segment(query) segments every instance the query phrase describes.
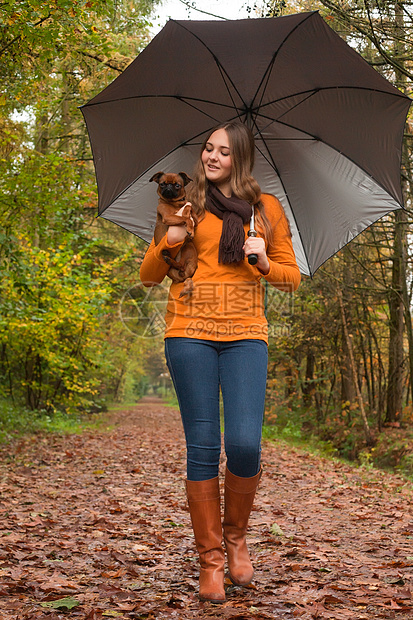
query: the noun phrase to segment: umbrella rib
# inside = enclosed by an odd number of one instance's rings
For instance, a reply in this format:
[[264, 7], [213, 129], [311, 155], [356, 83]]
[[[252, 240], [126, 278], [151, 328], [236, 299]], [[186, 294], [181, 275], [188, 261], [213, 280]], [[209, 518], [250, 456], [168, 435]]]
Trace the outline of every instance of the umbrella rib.
[[[102, 217], [106, 210], [117, 200], [126, 192], [130, 189], [135, 182], [146, 174], [157, 165], [157, 163], [164, 159], [170, 155], [175, 151], [184, 146], [188, 146], [195, 140], [214, 127], [211, 126], [197, 134], [192, 136], [172, 149], [167, 153], [163, 155], [157, 161], [152, 164], [145, 170], [141, 173], [124, 189], [115, 197], [111, 201], [99, 214], [98, 212], [98, 217]], [[217, 120], [212, 117], [210, 117], [215, 123]], [[233, 107], [227, 106], [231, 109]], [[134, 234], [139, 237], [135, 232]], [[233, 120], [232, 118], [229, 120]]]
[[[175, 97], [178, 99], [188, 106], [196, 110], [207, 117], [212, 120], [216, 123], [218, 123], [218, 119], [215, 118], [215, 117], [201, 109], [194, 104], [190, 102], [192, 100], [186, 100], [186, 98], [180, 97]], [[197, 101], [203, 103], [209, 103], [207, 102], [199, 99], [195, 100], [195, 99], [192, 101]], [[231, 106], [225, 106], [232, 110], [234, 108]]]
[[277, 166], [272, 156], [270, 149], [269, 149], [266, 141], [262, 135], [260, 135], [262, 141], [266, 148], [269, 158], [256, 146], [257, 149], [268, 163], [272, 166], [278, 177], [282, 186], [287, 200], [290, 206], [291, 213], [296, 225], [296, 229], [301, 242], [302, 250], [304, 254], [305, 258], [311, 274], [312, 270], [305, 246], [301, 234], [299, 227], [292, 208], [291, 207], [291, 203], [288, 197], [288, 193], [281, 176], [278, 171]]
[[316, 136], [309, 132], [301, 129], [298, 129], [292, 125], [289, 124], [282, 121], [277, 120], [276, 122], [280, 123], [280, 124], [300, 132], [304, 133], [309, 136], [315, 141], [324, 144], [340, 155], [344, 156], [348, 161], [352, 162], [356, 167], [362, 171], [370, 178], [387, 194], [398, 204], [404, 209], [404, 205], [398, 200], [398, 198], [392, 195], [387, 188], [384, 187], [382, 183], [378, 181], [375, 177], [357, 162], [342, 151], [338, 150], [335, 146], [317, 136]]
[[[308, 94], [308, 96], [303, 99], [294, 106], [282, 114], [286, 114], [296, 107], [307, 101], [311, 97], [323, 91], [352, 90], [358, 90], [383, 94], [391, 97], [398, 96], [397, 93], [390, 93], [384, 90], [380, 90], [373, 88], [349, 85], [347, 86], [334, 86], [318, 87], [314, 89], [294, 93], [265, 103], [254, 106], [254, 110], [259, 110], [279, 102], [284, 101], [290, 98]], [[408, 99], [410, 98], [400, 92], [400, 98], [404, 99]]]
[[[316, 14], [318, 15], [318, 11], [311, 12], [291, 30], [287, 34], [274, 53], [260, 82], [252, 99], [253, 102], [258, 94], [265, 80], [267, 85], [270, 78], [271, 72], [274, 66], [277, 55], [288, 39], [296, 30], [302, 26], [302, 24]], [[259, 103], [257, 107], [259, 108], [262, 102], [263, 97], [265, 92], [265, 87], [262, 90], [260, 105]]]
[[215, 101], [203, 99], [181, 95], [164, 95], [157, 94], [153, 95], [142, 95], [126, 97], [120, 97], [116, 99], [112, 99], [107, 101], [98, 102], [90, 104], [86, 104], [79, 107], [81, 108], [97, 106], [101, 106], [106, 104], [110, 104], [122, 101], [144, 99], [154, 99], [159, 98], [172, 99], [194, 101], [198, 101], [203, 103], [216, 105], [225, 108], [231, 109], [235, 108], [238, 109], [237, 106], [223, 103], [218, 103]]
[[[227, 77], [230, 82], [233, 86], [235, 89], [235, 86], [232, 81], [226, 73], [216, 57], [214, 57], [215, 60], [217, 64], [218, 70], [220, 71], [223, 82], [230, 98], [233, 104], [233, 108], [237, 111], [237, 114], [240, 121], [241, 117], [241, 116], [238, 111], [238, 107], [237, 107], [234, 99], [226, 81], [225, 76]], [[247, 107], [245, 103], [237, 89], [236, 90], [236, 91], [239, 96], [245, 107], [246, 108]]]
[[[266, 82], [265, 87], [262, 88], [261, 98], [259, 104], [254, 106], [254, 109], [258, 109], [262, 106], [262, 102], [271, 73], [274, 66], [277, 55], [280, 51], [290, 36], [306, 21], [315, 15], [319, 15], [319, 11], [310, 12], [305, 19], [299, 23], [291, 30], [280, 44], [269, 63], [265, 73], [262, 78], [260, 83], [252, 100], [253, 102], [258, 94], [265, 80]], [[351, 88], [376, 92], [397, 96], [402, 98], [406, 98], [405, 94], [399, 91], [392, 93], [380, 89], [350, 86], [332, 86], [334, 87], [318, 88], [315, 92], [323, 90], [342, 88]], [[273, 101], [279, 101], [289, 97], [287, 97]], [[303, 93], [294, 93], [297, 94], [303, 94], [307, 91], [303, 91]], [[269, 104], [264, 104], [265, 106]]]
[[[113, 198], [109, 204], [99, 213], [98, 212], [98, 217], [102, 217], [107, 209], [115, 202], [136, 183], [137, 180], [141, 178], [157, 165], [157, 163], [163, 160], [177, 150], [184, 146], [188, 146], [195, 140], [213, 128], [212, 125], [198, 134], [192, 136], [172, 149], [167, 153], [161, 156], [157, 161], [153, 163], [136, 177], [133, 181]], [[139, 237], [136, 233], [132, 233], [135, 234]]]
[[176, 24], [184, 29], [188, 33], [198, 40], [199, 43], [206, 48], [211, 55], [215, 62], [221, 74], [224, 83], [230, 97], [233, 102], [234, 106], [237, 108], [234, 101], [226, 80], [224, 78], [224, 74], [246, 108], [248, 107], [243, 98], [241, 94], [233, 81], [219, 61], [219, 60], [213, 52], [200, 37], [184, 26], [182, 22], [174, 20], [170, 20]]
[[[339, 87], [322, 87], [309, 93], [310, 94], [280, 116], [276, 119], [271, 119], [271, 117], [256, 113], [261, 117], [271, 121], [266, 127], [266, 129], [275, 122], [305, 134], [309, 136], [308, 140], [312, 140], [319, 141], [331, 148], [338, 153], [344, 156], [361, 170], [369, 177], [371, 178], [388, 194], [404, 209], [404, 205], [399, 200], [399, 199], [392, 194], [371, 174], [345, 153], [339, 151], [336, 147], [317, 136], [309, 132], [281, 120], [283, 116], [287, 114], [316, 94], [321, 91], [344, 89], [364, 90], [365, 91], [376, 92], [393, 97], [395, 94], [370, 88], [349, 86], [343, 86]], [[261, 106], [261, 109], [267, 106], [282, 100], [283, 99], [279, 99]], [[310, 91], [302, 91], [304, 92], [293, 95], [304, 95]], [[294, 140], [304, 140], [307, 138], [294, 138]], [[406, 97], [402, 92], [400, 95], [404, 100]], [[288, 97], [282, 98], [287, 99]]]
[[314, 275], [328, 260], [339, 252], [348, 245], [382, 218], [392, 213], [400, 208], [405, 210], [405, 207], [399, 205], [399, 207], [388, 212], [380, 215], [375, 219], [364, 229], [357, 233], [342, 246], [338, 250], [334, 251], [326, 258], [322, 262], [315, 270], [313, 273], [310, 268], [310, 276], [312, 279]]
[[317, 90], [306, 91], [282, 98], [262, 105], [257, 109], [257, 116], [263, 116], [260, 111], [264, 108], [270, 105], [272, 105], [281, 101], [284, 101], [292, 97], [295, 97], [301, 95], [308, 95], [291, 107], [286, 111], [281, 114], [281, 116], [273, 120], [277, 120], [286, 114], [290, 112], [303, 103], [307, 101], [316, 94], [323, 89], [315, 89]]
[[[278, 121], [285, 113], [289, 112], [302, 103], [310, 98], [315, 94], [314, 91], [306, 91], [309, 92], [308, 96], [290, 108], [289, 108], [287, 112], [286, 112], [276, 119], [274, 119], [269, 116], [265, 115], [261, 113], [261, 108], [256, 110], [255, 120], [259, 117], [264, 118], [271, 121], [271, 122], [267, 124], [267, 126], [260, 130], [259, 129], [260, 132], [264, 131], [273, 123]], [[288, 97], [286, 97], [282, 99], [288, 99]], [[303, 94], [305, 93], [301, 93], [299, 94]], [[264, 107], [266, 106], [262, 106], [262, 108]], [[271, 103], [275, 103], [275, 100], [274, 102]], [[255, 122], [253, 123], [256, 124]]]
[[[254, 125], [259, 115], [259, 111], [261, 107], [264, 94], [270, 78], [271, 73], [270, 66], [269, 66], [266, 71], [266, 77], [267, 75], [266, 83], [262, 90], [261, 96], [261, 100], [260, 101], [256, 107], [256, 111], [254, 121]], [[257, 95], [261, 86], [264, 82], [265, 76], [264, 76], [254, 96], [253, 101]], [[275, 60], [275, 56], [274, 56], [271, 63], [270, 62], [271, 68], [273, 65]]]
[[[237, 110], [238, 117], [240, 116], [238, 112], [241, 109], [235, 105], [231, 105], [214, 101], [181, 95], [164, 95], [156, 94], [154, 95], [142, 95], [126, 97], [121, 97], [114, 99], [89, 104], [89, 103], [80, 106], [80, 109], [88, 107], [99, 106], [105, 105], [121, 101], [156, 98], [175, 99], [184, 101], [197, 101], [208, 104], [217, 105], [223, 108], [233, 109]], [[316, 89], [312, 89], [307, 91], [303, 91], [277, 99], [251, 107], [251, 110], [257, 111], [270, 105], [289, 99], [289, 98], [310, 93], [310, 95], [315, 94], [322, 91], [344, 89], [362, 90], [374, 92], [378, 92], [385, 95], [393, 96], [397, 96], [397, 93], [390, 93], [386, 91], [371, 88], [351, 86], [331, 86], [329, 87], [320, 87]], [[407, 96], [400, 92], [400, 98], [411, 100]], [[299, 104], [306, 100], [306, 99], [298, 103]], [[244, 101], [241, 99], [245, 105]]]

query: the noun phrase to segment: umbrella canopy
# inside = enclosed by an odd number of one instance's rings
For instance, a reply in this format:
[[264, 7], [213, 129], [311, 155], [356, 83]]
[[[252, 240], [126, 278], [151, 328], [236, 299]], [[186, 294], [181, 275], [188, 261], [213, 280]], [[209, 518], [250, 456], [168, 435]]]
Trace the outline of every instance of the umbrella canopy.
[[368, 226], [387, 213], [402, 206], [403, 201], [400, 183], [400, 168], [403, 130], [410, 100], [373, 69], [326, 24], [316, 11], [275, 18], [226, 21], [170, 21], [125, 71], [98, 95], [81, 108], [86, 122], [91, 142], [98, 186], [100, 215], [148, 241], [152, 238], [156, 217], [157, 196], [149, 180], [156, 171], [191, 173], [205, 135], [219, 123], [238, 119], [251, 127], [256, 139], [256, 161], [254, 175], [263, 190], [280, 198], [290, 222], [298, 265], [302, 273], [312, 275], [320, 265]]

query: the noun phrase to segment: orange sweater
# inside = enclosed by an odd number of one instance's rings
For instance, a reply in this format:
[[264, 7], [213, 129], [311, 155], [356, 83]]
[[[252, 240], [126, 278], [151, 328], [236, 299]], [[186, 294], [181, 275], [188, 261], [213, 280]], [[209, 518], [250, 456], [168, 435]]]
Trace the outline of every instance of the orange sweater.
[[[186, 337], [219, 341], [230, 341], [249, 338], [263, 340], [268, 343], [268, 327], [264, 312], [264, 288], [260, 282], [263, 277], [272, 285], [281, 290], [290, 292], [298, 288], [301, 277], [296, 262], [287, 220], [279, 201], [271, 195], [263, 194], [261, 198], [273, 231], [272, 241], [267, 245], [267, 254], [270, 265], [269, 273], [264, 275], [254, 266], [250, 266], [246, 258], [242, 263], [226, 265], [218, 263], [218, 251], [222, 228], [222, 220], [207, 211], [203, 220], [198, 224], [193, 241], [198, 253], [198, 267], [193, 277], [195, 289], [191, 295], [179, 299], [179, 293], [183, 287], [182, 283], [171, 283], [165, 319], [166, 323], [165, 337]], [[152, 240], [140, 268], [141, 281], [146, 286], [154, 286], [161, 283], [168, 271], [169, 267], [162, 258], [162, 250], [168, 249], [174, 258], [183, 244], [168, 245], [166, 235], [156, 247]], [[249, 224], [244, 226], [247, 235]]]

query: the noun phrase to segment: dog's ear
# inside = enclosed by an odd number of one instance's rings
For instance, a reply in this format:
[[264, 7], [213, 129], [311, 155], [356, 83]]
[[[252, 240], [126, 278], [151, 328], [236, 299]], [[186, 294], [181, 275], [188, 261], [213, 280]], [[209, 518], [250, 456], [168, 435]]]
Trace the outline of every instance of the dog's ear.
[[184, 186], [185, 186], [190, 182], [193, 180], [184, 172], [179, 172], [179, 176], [181, 176], [184, 182]]
[[159, 183], [160, 179], [164, 174], [163, 172], [159, 172], [155, 174], [149, 179], [149, 182], [156, 181], [154, 182]]

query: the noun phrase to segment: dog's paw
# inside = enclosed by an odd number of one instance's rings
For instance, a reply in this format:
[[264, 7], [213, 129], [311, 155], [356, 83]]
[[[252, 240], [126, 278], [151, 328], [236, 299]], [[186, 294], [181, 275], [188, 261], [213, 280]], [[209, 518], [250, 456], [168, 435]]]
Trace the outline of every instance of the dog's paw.
[[184, 286], [179, 295], [179, 298], [181, 298], [188, 295], [188, 296], [192, 294], [194, 290], [195, 287], [193, 282], [191, 278], [187, 278], [184, 282]]
[[169, 264], [170, 264], [171, 258], [170, 254], [168, 250], [163, 250], [162, 253], [163, 258], [166, 263]]

